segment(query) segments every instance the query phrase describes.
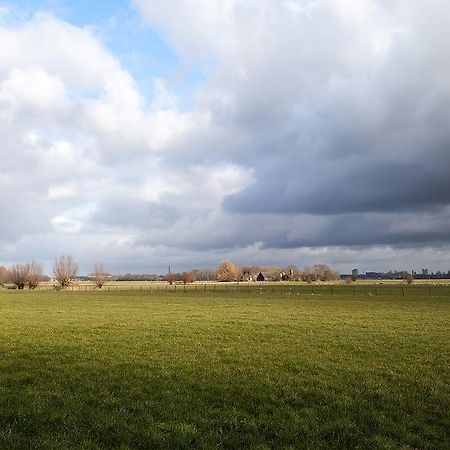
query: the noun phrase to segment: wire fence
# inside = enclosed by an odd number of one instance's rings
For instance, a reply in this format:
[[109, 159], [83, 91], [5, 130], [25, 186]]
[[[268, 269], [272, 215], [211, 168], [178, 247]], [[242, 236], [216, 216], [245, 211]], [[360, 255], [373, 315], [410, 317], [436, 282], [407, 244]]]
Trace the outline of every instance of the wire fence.
[[[80, 284], [67, 287], [62, 291], [85, 292], [133, 292], [145, 294], [169, 294], [182, 293], [191, 294], [248, 295], [268, 294], [303, 295], [352, 296], [372, 296], [376, 297], [391, 296], [424, 296], [433, 297], [450, 296], [450, 285], [427, 284], [419, 285], [405, 285], [393, 284], [379, 285], [375, 284], [357, 285], [346, 285], [330, 284], [326, 285], [314, 284], [308, 284], [256, 283], [207, 283], [203, 284], [197, 283], [183, 285], [177, 284], [170, 285], [168, 284], [106, 285], [101, 289], [92, 284]], [[60, 290], [59, 285], [40, 285], [37, 290]]]

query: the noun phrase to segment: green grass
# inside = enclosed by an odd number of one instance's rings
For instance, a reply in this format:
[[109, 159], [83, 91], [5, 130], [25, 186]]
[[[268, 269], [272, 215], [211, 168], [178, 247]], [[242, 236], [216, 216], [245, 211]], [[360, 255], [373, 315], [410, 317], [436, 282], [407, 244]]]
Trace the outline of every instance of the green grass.
[[408, 287], [404, 298], [398, 290], [375, 296], [370, 289], [365, 296], [343, 286], [332, 295], [325, 289], [315, 294], [239, 292], [227, 293], [180, 292], [160, 293], [122, 291], [100, 292], [23, 292], [0, 290], [0, 448], [256, 448], [345, 448], [448, 449], [450, 440], [450, 287], [431, 293], [419, 287]]

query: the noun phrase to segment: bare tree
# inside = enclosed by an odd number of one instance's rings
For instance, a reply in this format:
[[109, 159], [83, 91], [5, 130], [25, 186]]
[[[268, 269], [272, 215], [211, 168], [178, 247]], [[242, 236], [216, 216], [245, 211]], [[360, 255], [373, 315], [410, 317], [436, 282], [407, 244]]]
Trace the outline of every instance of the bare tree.
[[183, 281], [184, 284], [193, 283], [195, 280], [195, 274], [192, 272], [183, 272], [180, 277], [181, 281]]
[[99, 289], [102, 289], [103, 285], [107, 282], [110, 276], [108, 272], [106, 272], [102, 263], [96, 263], [94, 266], [93, 272], [89, 275], [93, 278], [92, 279], [96, 285]]
[[166, 276], [166, 280], [171, 286], [176, 280], [176, 275], [172, 273], [171, 273]]
[[15, 264], [10, 268], [9, 273], [9, 278], [12, 283], [16, 285], [17, 289], [24, 289], [28, 281], [28, 264]]
[[223, 282], [227, 282], [236, 281], [238, 276], [238, 270], [234, 264], [232, 262], [228, 261], [223, 261], [219, 266], [217, 274], [217, 280]]
[[43, 265], [35, 261], [32, 261], [26, 264], [27, 277], [27, 281], [28, 287], [30, 289], [36, 289], [39, 284], [42, 280], [44, 275], [43, 274]]
[[414, 282], [414, 278], [412, 274], [406, 271], [402, 271], [397, 274], [405, 283], [409, 285], [413, 283]]
[[265, 277], [266, 275], [267, 281], [272, 281], [276, 282], [282, 280], [285, 274], [281, 268], [273, 266], [262, 267]]
[[256, 280], [257, 275], [261, 272], [261, 267], [257, 265], [250, 267], [250, 273], [252, 277], [253, 280]]
[[241, 269], [242, 274], [239, 278], [243, 281], [251, 281], [253, 278], [251, 272], [251, 267], [247, 266], [242, 266]]
[[286, 272], [289, 281], [298, 281], [301, 277], [301, 272], [297, 266], [293, 265], [286, 267]]
[[311, 267], [307, 266], [306, 265], [301, 275], [303, 281], [308, 283], [309, 284], [316, 280], [315, 275], [314, 275]]
[[314, 281], [315, 280], [326, 281], [330, 281], [339, 279], [339, 273], [331, 268], [325, 264], [316, 264], [310, 268], [309, 267], [305, 267], [304, 273], [310, 273]]
[[207, 268], [206, 269], [202, 269], [196, 272], [196, 279], [200, 281], [213, 281], [217, 279], [217, 269], [213, 269]]
[[310, 277], [311, 273], [311, 268], [309, 266], [305, 266], [301, 274], [302, 281], [307, 282]]
[[2, 266], [0, 266], [0, 286], [4, 286], [4, 284], [8, 281], [9, 275], [9, 270]]
[[73, 257], [69, 255], [63, 255], [56, 259], [54, 265], [54, 269], [53, 269], [55, 277], [60, 284], [63, 288], [69, 286], [73, 281], [78, 272], [78, 266], [75, 261]]

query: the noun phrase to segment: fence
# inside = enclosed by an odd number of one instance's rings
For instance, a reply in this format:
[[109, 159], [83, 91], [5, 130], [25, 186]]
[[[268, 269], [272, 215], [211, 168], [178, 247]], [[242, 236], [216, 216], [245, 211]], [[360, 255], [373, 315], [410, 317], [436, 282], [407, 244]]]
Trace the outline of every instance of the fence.
[[[407, 285], [393, 284], [379, 285], [375, 284], [353, 285], [329, 284], [325, 285], [315, 284], [273, 283], [196, 283], [184, 285], [176, 284], [159, 284], [123, 285], [117, 284], [104, 286], [101, 290], [90, 284], [81, 284], [67, 287], [64, 291], [89, 292], [131, 292], [151, 294], [169, 294], [181, 293], [194, 294], [247, 295], [270, 294], [278, 295], [282, 294], [289, 295], [318, 295], [355, 297], [360, 296], [399, 296], [403, 297], [414, 296], [450, 296], [450, 285], [434, 285], [430, 284], [416, 285]], [[54, 290], [58, 287], [51, 285], [40, 285], [37, 290]]]

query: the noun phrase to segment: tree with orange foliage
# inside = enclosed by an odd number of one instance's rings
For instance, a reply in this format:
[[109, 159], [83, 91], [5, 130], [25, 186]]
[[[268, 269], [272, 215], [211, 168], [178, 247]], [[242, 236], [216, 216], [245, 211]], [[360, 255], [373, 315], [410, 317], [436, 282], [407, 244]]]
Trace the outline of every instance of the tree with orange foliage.
[[171, 286], [176, 280], [176, 275], [171, 273], [166, 276], [166, 280]]
[[180, 277], [181, 281], [183, 281], [184, 284], [193, 283], [195, 280], [195, 274], [192, 272], [183, 272]]
[[217, 277], [218, 281], [223, 282], [229, 282], [236, 281], [238, 277], [239, 273], [239, 272], [236, 266], [230, 261], [223, 261], [220, 265], [218, 269]]

